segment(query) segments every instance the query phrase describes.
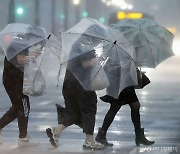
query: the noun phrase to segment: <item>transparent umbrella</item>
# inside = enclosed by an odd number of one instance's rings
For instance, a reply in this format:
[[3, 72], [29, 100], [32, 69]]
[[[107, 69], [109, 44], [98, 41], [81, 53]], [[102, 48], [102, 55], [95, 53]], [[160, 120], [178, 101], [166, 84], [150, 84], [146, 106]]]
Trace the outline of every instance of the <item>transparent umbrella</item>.
[[[61, 34], [62, 38], [62, 42], [63, 54], [61, 54], [62, 65], [66, 65], [68, 70], [72, 72], [86, 90], [91, 90], [92, 84], [104, 70], [109, 82], [107, 89], [108, 95], [117, 98], [120, 92], [125, 88], [131, 85], [137, 85], [137, 79], [136, 68], [134, 63], [133, 58], [135, 58], [134, 49], [131, 43], [117, 30], [101, 23], [94, 19], [88, 18], [84, 18], [78, 23], [73, 27], [67, 31]], [[91, 65], [84, 73], [84, 68], [80, 67], [87, 59]], [[100, 90], [104, 88], [102, 85], [103, 88], [96, 88], [92, 90]], [[114, 89], [108, 87], [112, 87], [115, 86]]]
[[[42, 95], [45, 90], [46, 86], [46, 81], [48, 80], [47, 76], [47, 71], [50, 71], [47, 66], [45, 66], [50, 60], [51, 58], [51, 64], [53, 64], [55, 60], [53, 59], [58, 59], [59, 63], [59, 65], [55, 66], [54, 64], [54, 66], [57, 70], [57, 74], [59, 69], [60, 64], [60, 56], [61, 48], [60, 41], [56, 37], [51, 34], [46, 32], [44, 28], [31, 25], [27, 24], [18, 23], [14, 23], [12, 24], [8, 24], [0, 33], [0, 42], [4, 51], [6, 57], [8, 61], [25, 73], [24, 74], [23, 89], [25, 94], [33, 95]], [[52, 59], [52, 55], [53, 55], [57, 58]]]
[[46, 40], [48, 35], [45, 29], [44, 28], [31, 25], [27, 24], [17, 23], [11, 23], [13, 24], [8, 24], [0, 33], [0, 42], [7, 58], [9, 60], [10, 60], [19, 53], [25, 49], [33, 45], [43, 41]]
[[173, 34], [170, 32], [165, 28], [159, 25], [155, 22], [149, 18], [144, 18], [140, 19], [125, 19], [121, 21], [120, 20], [117, 24], [113, 25], [113, 27], [121, 31], [128, 40], [134, 45], [136, 54], [136, 66], [139, 67], [143, 67], [154, 68], [163, 61], [168, 58], [174, 55], [173, 51], [172, 50]]

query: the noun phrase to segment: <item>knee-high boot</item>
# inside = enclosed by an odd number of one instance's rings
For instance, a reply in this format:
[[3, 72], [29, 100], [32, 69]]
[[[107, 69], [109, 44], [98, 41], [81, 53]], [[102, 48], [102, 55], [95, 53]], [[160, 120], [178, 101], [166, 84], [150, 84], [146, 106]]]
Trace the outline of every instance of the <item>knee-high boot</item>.
[[144, 134], [144, 128], [142, 128], [138, 130], [135, 130], [135, 136], [136, 134], [135, 141], [136, 145], [139, 146], [141, 145], [139, 144], [147, 145], [151, 145], [155, 143], [156, 142], [147, 140]]
[[106, 146], [113, 146], [113, 144], [112, 143], [108, 143], [106, 138], [106, 134], [107, 132], [103, 130], [101, 129], [103, 128], [99, 128], [98, 133], [95, 139], [96, 141]]

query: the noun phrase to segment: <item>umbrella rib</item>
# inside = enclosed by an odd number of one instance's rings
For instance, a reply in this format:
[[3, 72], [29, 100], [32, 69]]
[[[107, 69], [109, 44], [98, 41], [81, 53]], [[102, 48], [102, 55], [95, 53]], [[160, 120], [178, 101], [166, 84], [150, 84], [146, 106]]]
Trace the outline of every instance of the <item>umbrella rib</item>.
[[[119, 80], [120, 78], [119, 85], [121, 85], [121, 76], [122, 75], [118, 74]], [[118, 51], [117, 46], [114, 47], [116, 47], [116, 51]], [[119, 51], [118, 53], [119, 58], [120, 56]], [[120, 89], [118, 92], [118, 96], [119, 94]], [[119, 64], [120, 66], [121, 69], [121, 66], [120, 64], [122, 63]], [[121, 71], [123, 69], [119, 70]], [[127, 53], [127, 52], [126, 51], [126, 53]], [[122, 73], [121, 72], [121, 74], [122, 74]]]
[[[41, 61], [39, 66], [37, 70], [37, 73], [40, 69], [40, 67], [45, 56], [45, 52], [44, 54]], [[33, 84], [35, 80], [35, 79], [37, 75], [37, 74], [36, 72], [34, 79], [33, 80]]]
[[[163, 40], [163, 43], [164, 41], [166, 45], [170, 45], [164, 40], [165, 39], [160, 37], [156, 34], [153, 35], [155, 35], [159, 38], [161, 39], [159, 40]], [[149, 33], [153, 34], [150, 32], [149, 32]], [[157, 41], [156, 44], [158, 43]]]
[[54, 49], [61, 50], [61, 48], [55, 47], [52, 45], [46, 45], [49, 47], [53, 47]]
[[[60, 46], [56, 47], [55, 47], [51, 44], [53, 42], [49, 40], [47, 40], [51, 43], [47, 45], [48, 47], [49, 45], [49, 49], [51, 45], [54, 49], [57, 49], [61, 51], [61, 46], [59, 49], [58, 47]], [[58, 58], [58, 55], [56, 54], [52, 51], [55, 55], [57, 55]], [[59, 45], [59, 44], [56, 43], [56, 45]]]
[[54, 48], [55, 48], [54, 46], [53, 45], [54, 44], [58, 46], [59, 47], [56, 47], [56, 49], [57, 49], [61, 50], [61, 46], [59, 46], [59, 44], [54, 41], [49, 40], [49, 41], [52, 45]]
[[[92, 79], [87, 85], [89, 86], [90, 84], [97, 75], [100, 70], [100, 68], [101, 70], [104, 65], [103, 62], [101, 66]], [[115, 44], [113, 44], [111, 48], [107, 51], [107, 56], [109, 52]], [[105, 63], [105, 62], [104, 61], [104, 63]]]
[[[148, 44], [148, 45], [150, 49], [152, 57], [153, 57], [152, 51], [151, 47], [150, 47], [149, 43]], [[156, 66], [155, 63], [154, 57], [153, 59], [154, 67]], [[147, 35], [144, 35], [147, 41], [148, 42], [150, 42], [148, 40], [146, 36]]]
[[131, 57], [131, 55], [127, 52], [126, 52], [127, 51], [123, 49], [119, 44], [120, 44], [122, 43], [117, 43], [118, 46], [130, 56], [132, 60], [135, 62], [133, 58], [134, 57]]
[[[13, 56], [15, 56], [24, 50], [32, 46], [41, 42], [42, 41], [46, 40], [47, 39], [42, 39], [44, 40], [41, 40], [35, 43], [29, 45], [25, 48], [21, 50], [17, 53]], [[11, 60], [13, 58], [12, 56]]]
[[90, 50], [75, 57], [67, 60], [68, 61], [64, 61], [63, 63], [60, 64], [62, 65], [68, 62], [78, 58], [83, 55], [88, 53], [89, 52], [94, 51], [94, 49]]
[[[110, 51], [113, 47], [116, 47], [117, 48], [115, 44], [113, 44], [111, 48], [106, 52], [109, 54], [107, 54], [109, 57]], [[117, 63], [118, 65], [119, 63], [117, 61], [111, 60]]]
[[[40, 70], [41, 65], [46, 53], [48, 52], [46, 51], [43, 56], [39, 66], [37, 72]], [[55, 56], [57, 56], [57, 57], [59, 60], [60, 62], [60, 60], [59, 56], [55, 54], [51, 49], [47, 46], [50, 50], [53, 54], [54, 53]], [[33, 83], [37, 75], [37, 73], [36, 74], [33, 81]]]
[[81, 35], [93, 37], [97, 39], [109, 42], [112, 42], [108, 40], [100, 37], [97, 37], [85, 34], [83, 34]]
[[[49, 48], [52, 53], [54, 53], [54, 55], [58, 58], [60, 65], [57, 76], [57, 88], [59, 83], [59, 79], [61, 68], [60, 57], [51, 49]], [[61, 53], [60, 52], [60, 54], [61, 54]]]
[[112, 42], [108, 40], [100, 37], [96, 37], [91, 35], [80, 33], [70, 32], [68, 33], [60, 33], [62, 34], [69, 35], [70, 34], [81, 35], [93, 37], [97, 39], [103, 40], [108, 42]]
[[[11, 32], [7, 33], [1, 34], [0, 35], [6, 35], [15, 33], [17, 32]], [[18, 32], [18, 34], [27, 34], [29, 33], [23, 32]], [[36, 33], [36, 36], [43, 37], [45, 36], [37, 35]]]
[[54, 55], [58, 57], [58, 59], [60, 59], [58, 55], [48, 46], [47, 47]]
[[[53, 52], [56, 57], [57, 55], [58, 60], [59, 58], [60, 66], [58, 71], [57, 80], [57, 88], [59, 83], [59, 78], [61, 70], [61, 66], [62, 66], [60, 58], [55, 52], [50, 49], [51, 51], [52, 52]], [[59, 45], [57, 46], [61, 48], [57, 48], [53, 46], [55, 50], [56, 49], [60, 50], [60, 56], [62, 51], [61, 45], [60, 47], [59, 44], [50, 40], [48, 41], [51, 43], [56, 43], [54, 44]], [[49, 44], [49, 46], [50, 46], [50, 45]]]

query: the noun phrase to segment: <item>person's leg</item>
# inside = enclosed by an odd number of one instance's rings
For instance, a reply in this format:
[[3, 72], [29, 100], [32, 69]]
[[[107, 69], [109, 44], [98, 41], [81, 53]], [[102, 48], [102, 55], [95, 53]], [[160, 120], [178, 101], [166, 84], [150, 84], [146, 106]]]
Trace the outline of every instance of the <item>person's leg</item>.
[[77, 96], [77, 102], [79, 105], [82, 116], [81, 115], [82, 121], [82, 123], [80, 122], [75, 123], [79, 125], [79, 127], [82, 127], [83, 131], [86, 135], [85, 141], [83, 145], [83, 148], [86, 149], [100, 149], [104, 148], [104, 145], [95, 141], [94, 138], [94, 133], [95, 121], [97, 109], [97, 96], [95, 92], [91, 91], [86, 91], [82, 90], [80, 95]]
[[34, 146], [38, 145], [38, 142], [35, 141], [31, 139], [27, 132], [28, 124], [29, 117], [30, 107], [29, 97], [25, 95], [21, 94], [21, 97], [20, 94], [18, 98], [20, 99], [17, 103], [17, 110], [18, 118], [17, 116], [18, 120], [19, 134], [18, 146]]
[[0, 129], [0, 145], [3, 144], [1, 133], [2, 129]]
[[66, 126], [62, 124], [58, 124], [57, 126], [52, 128], [51, 130], [51, 128], [47, 128], [46, 131], [46, 133], [49, 138], [49, 140], [52, 146], [56, 148], [58, 145], [58, 140], [60, 137], [60, 135], [62, 132], [67, 126]]
[[117, 113], [120, 109], [121, 108], [121, 104], [117, 102], [113, 103], [115, 104], [112, 103], [110, 107], [110, 108], [105, 116], [103, 123], [102, 128], [104, 131], [107, 131], [114, 119]]
[[86, 137], [85, 141], [93, 143], [91, 142], [94, 142], [94, 136], [91, 134], [86, 134]]
[[18, 103], [18, 108], [17, 106], [18, 110], [17, 108], [18, 112], [18, 123], [19, 129], [20, 135], [19, 133], [19, 138], [26, 138], [27, 136], [27, 130], [28, 124], [29, 114], [30, 108], [29, 97], [24, 95], [23, 96], [21, 99], [21, 102]]
[[105, 145], [106, 146], [113, 146], [113, 144], [108, 143], [106, 138], [106, 134], [108, 129], [113, 121], [117, 113], [120, 109], [121, 107], [121, 103], [116, 101], [117, 102], [111, 103], [111, 104], [110, 108], [105, 116], [102, 127], [100, 129], [99, 127], [98, 133], [96, 137], [96, 141], [97, 141]]
[[58, 104], [56, 104], [57, 114], [57, 118], [58, 124], [62, 124], [64, 113], [65, 108]]
[[135, 136], [136, 134], [135, 142], [138, 147], [141, 144], [145, 145], [149, 145], [154, 144], [154, 141], [151, 141], [147, 140], [144, 134], [144, 128], [141, 128], [140, 115], [139, 111], [140, 109], [140, 103], [138, 102], [134, 102], [129, 104], [131, 109], [131, 117], [135, 130]]
[[29, 100], [28, 96], [23, 95], [22, 92], [22, 86], [19, 84], [11, 85], [8, 83], [4, 82], [4, 86], [9, 97], [11, 101], [12, 105], [12, 106], [4, 115], [0, 120], [0, 128], [2, 128], [6, 126], [7, 124], [11, 123], [14, 119], [18, 118], [19, 136], [18, 146], [25, 145], [37, 145], [37, 142], [32, 141], [28, 136], [27, 138], [27, 133], [28, 119], [30, 107]]
[[140, 103], [138, 102], [132, 102], [134, 103], [130, 103], [129, 105], [131, 109], [131, 117], [135, 130], [140, 130], [141, 129], [140, 114], [139, 109], [140, 111]]
[[1, 133], [3, 128], [10, 123], [16, 119], [18, 115], [17, 112], [16, 101], [17, 103], [17, 96], [16, 98], [15, 93], [11, 87], [11, 84], [8, 82], [3, 82], [5, 89], [11, 101], [12, 105], [8, 111], [4, 114], [0, 120], [0, 144], [4, 143], [3, 142], [2, 139], [2, 135]]
[[90, 134], [86, 134], [86, 138], [84, 143], [83, 146], [84, 149], [102, 149], [106, 146], [105, 145], [101, 143], [94, 140], [94, 135]]
[[80, 107], [80, 111], [82, 115], [82, 120], [83, 132], [87, 134], [93, 135], [94, 133], [95, 121], [97, 109], [97, 97], [95, 92], [89, 92], [83, 91], [81, 95], [77, 96], [77, 103], [78, 103]]
[[5, 114], [4, 114], [0, 120], [0, 129], [2, 129], [7, 125], [17, 118], [17, 111], [15, 107], [13, 106], [11, 107], [10, 108]]
[[17, 111], [16, 102], [17, 100], [15, 96], [14, 95], [13, 91], [5, 84], [4, 85], [5, 89], [11, 101], [12, 105], [12, 107], [10, 107], [10, 109], [4, 114], [0, 120], [0, 129], [1, 129], [3, 128], [17, 118]]
[[5, 115], [2, 118], [0, 124], [0, 128], [1, 128], [13, 121], [14, 119], [18, 118], [19, 136], [19, 138], [25, 138], [27, 135], [27, 133], [28, 119], [30, 107], [29, 101], [29, 97], [24, 95], [23, 96], [22, 89], [22, 84], [20, 79], [13, 79], [17, 82], [15, 83], [11, 83], [7, 81], [4, 81], [3, 83], [6, 91], [11, 101], [12, 105], [12, 106], [9, 111], [7, 111]]
[[[54, 127], [48, 128], [46, 129], [46, 133], [52, 146], [56, 148], [57, 146], [58, 148], [58, 141], [60, 137], [60, 135], [66, 127], [70, 126], [75, 123], [74, 122], [74, 121], [73, 117], [74, 118], [71, 114], [72, 114], [72, 100], [69, 100], [67, 97], [65, 100], [65, 108], [60, 107], [62, 106], [56, 105], [57, 106], [57, 110], [58, 114], [62, 114], [57, 116], [59, 117], [59, 118], [58, 119], [58, 125]], [[59, 116], [62, 116], [60, 117]]]
[[2, 136], [2, 132], [1, 134], [3, 128], [10, 123], [15, 119], [17, 118], [17, 113], [16, 115], [17, 112], [15, 108], [14, 107], [13, 105], [3, 116], [0, 120], [0, 144], [3, 144]]

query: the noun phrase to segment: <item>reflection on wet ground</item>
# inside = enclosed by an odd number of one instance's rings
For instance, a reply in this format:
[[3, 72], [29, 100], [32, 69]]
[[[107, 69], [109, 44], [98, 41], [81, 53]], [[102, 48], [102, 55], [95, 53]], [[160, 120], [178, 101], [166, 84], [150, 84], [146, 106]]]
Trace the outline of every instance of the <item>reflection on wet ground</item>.
[[[40, 97], [31, 97], [31, 109], [29, 127], [29, 133], [31, 137], [39, 141], [41, 143], [36, 147], [17, 147], [18, 132], [17, 121], [15, 121], [7, 126], [2, 133], [4, 144], [0, 146], [0, 154], [42, 154], [51, 154], [82, 153], [127, 154], [179, 154], [180, 152], [180, 111], [179, 113], [180, 105], [180, 57], [172, 57], [158, 66], [156, 69], [148, 71], [147, 74], [151, 80], [151, 84], [142, 90], [136, 90], [141, 104], [141, 121], [142, 125], [145, 129], [145, 133], [148, 139], [155, 140], [155, 144], [150, 146], [144, 146], [136, 147], [134, 141], [134, 130], [130, 115], [130, 109], [128, 105], [122, 107], [115, 118], [113, 123], [109, 129], [107, 136], [107, 139], [115, 145], [111, 148], [106, 148], [100, 151], [84, 151], [82, 148], [83, 141], [85, 137], [81, 130], [76, 126], [69, 127], [61, 136], [59, 148], [53, 149], [50, 145], [46, 136], [45, 131], [46, 128], [57, 124], [57, 117], [55, 104], [58, 103], [64, 106], [62, 97], [60, 94], [60, 89], [52, 91], [51, 94]], [[95, 136], [98, 129], [102, 124], [104, 116], [108, 109], [109, 105], [98, 100], [98, 110], [96, 119]], [[1, 85], [0, 90], [1, 95], [0, 100], [0, 117], [7, 110], [10, 105], [9, 100], [2, 86]]]

